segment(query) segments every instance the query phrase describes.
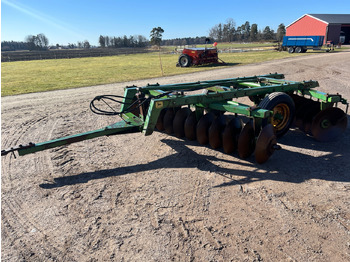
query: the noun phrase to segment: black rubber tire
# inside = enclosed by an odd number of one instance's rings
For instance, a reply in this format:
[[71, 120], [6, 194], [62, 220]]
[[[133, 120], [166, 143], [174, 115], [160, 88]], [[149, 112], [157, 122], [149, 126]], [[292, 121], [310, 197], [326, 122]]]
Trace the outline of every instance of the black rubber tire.
[[294, 53], [295, 50], [294, 47], [289, 47], [288, 50], [289, 53]]
[[[288, 94], [281, 92], [275, 92], [270, 94], [263, 99], [259, 105], [260, 108], [269, 110], [274, 111], [274, 115], [272, 118], [271, 123], [274, 127], [277, 138], [282, 137], [288, 131], [290, 127], [293, 122], [295, 113], [295, 105], [293, 100]], [[280, 113], [284, 114], [282, 119], [274, 118], [277, 114], [275, 113]], [[267, 120], [263, 120], [263, 126], [267, 124]]]
[[299, 47], [299, 46], [295, 48], [295, 53], [302, 53], [302, 47]]
[[179, 57], [178, 62], [181, 67], [187, 67], [191, 66], [192, 62], [191, 57], [186, 54], [181, 54]]

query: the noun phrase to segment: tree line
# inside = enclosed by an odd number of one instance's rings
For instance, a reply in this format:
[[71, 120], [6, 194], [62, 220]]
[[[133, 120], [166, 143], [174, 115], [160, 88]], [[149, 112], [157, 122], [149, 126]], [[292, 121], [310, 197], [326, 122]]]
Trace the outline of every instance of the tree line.
[[125, 35], [122, 37], [118, 37], [112, 36], [114, 37], [100, 35], [99, 38], [99, 44], [101, 48], [112, 48], [133, 47], [143, 47], [147, 46], [148, 42], [147, 38], [141, 35], [137, 35], [128, 37]]
[[8, 51], [25, 50], [29, 50], [29, 46], [27, 42], [9, 41], [2, 41], [1, 44], [1, 51]]
[[173, 39], [166, 39], [161, 41], [161, 45], [173, 46], [190, 45], [194, 45], [205, 44], [208, 37], [204, 36], [198, 37], [198, 36], [196, 37], [177, 38]]
[[[263, 30], [259, 29], [257, 24], [252, 24], [248, 21], [238, 27], [232, 18], [228, 18], [225, 23], [220, 23], [209, 29], [209, 37], [212, 41], [223, 42], [235, 42], [276, 41], [281, 41], [286, 31], [284, 24], [280, 24], [276, 33], [267, 25]], [[208, 38], [207, 36], [195, 37], [190, 37], [162, 40], [162, 33], [165, 31], [160, 27], [154, 27], [150, 33], [150, 41], [143, 35], [126, 36], [125, 35], [121, 37], [100, 35], [98, 40], [99, 48], [128, 48], [145, 47], [149, 45], [172, 45], [176, 46], [181, 45], [192, 45], [203, 44], [207, 42]], [[36, 35], [30, 35], [25, 38], [25, 42], [9, 41], [1, 41], [1, 51], [30, 50], [39, 50], [58, 49], [63, 48], [59, 45], [49, 46], [49, 39], [43, 34]], [[65, 48], [73, 49], [77, 48], [82, 49], [88, 49], [92, 47], [89, 41], [85, 40], [76, 44], [69, 43]]]
[[263, 30], [259, 29], [257, 24], [255, 23], [251, 25], [249, 21], [247, 21], [243, 24], [237, 27], [235, 22], [232, 18], [226, 19], [226, 23], [220, 23], [216, 25], [209, 30], [209, 37], [219, 42], [233, 42], [237, 41], [239, 42], [244, 41], [249, 42], [262, 41], [266, 40], [267, 41], [282, 41], [284, 34], [285, 36], [286, 30], [284, 24], [282, 23], [278, 26], [277, 33], [268, 26], [266, 26]]

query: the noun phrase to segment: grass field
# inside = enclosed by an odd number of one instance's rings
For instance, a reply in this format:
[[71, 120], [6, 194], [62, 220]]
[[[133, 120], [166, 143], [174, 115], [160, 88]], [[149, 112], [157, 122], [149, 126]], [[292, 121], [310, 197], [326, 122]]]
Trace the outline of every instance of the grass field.
[[[214, 68], [223, 67], [223, 65], [211, 65], [186, 68], [175, 67], [179, 54], [161, 54], [163, 73], [160, 67], [159, 53], [148, 53], [146, 54], [138, 54], [91, 58], [59, 59], [12, 62], [6, 62], [1, 64], [2, 75], [1, 76], [1, 96], [15, 95], [20, 94], [72, 88], [127, 81], [165, 76], [209, 70]], [[219, 53], [219, 58], [226, 62], [228, 66], [236, 66], [301, 55], [307, 55], [311, 53], [301, 54], [290, 54], [287, 52], [267, 51], [259, 52], [225, 53]]]

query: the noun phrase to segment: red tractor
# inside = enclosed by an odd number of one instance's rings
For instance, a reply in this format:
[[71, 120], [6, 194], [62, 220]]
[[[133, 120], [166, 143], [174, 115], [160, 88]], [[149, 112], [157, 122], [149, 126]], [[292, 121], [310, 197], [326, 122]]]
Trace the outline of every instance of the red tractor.
[[215, 63], [219, 63], [218, 53], [216, 48], [184, 48], [181, 55], [179, 57], [178, 61], [177, 66], [184, 67], [188, 67], [192, 65], [198, 65]]

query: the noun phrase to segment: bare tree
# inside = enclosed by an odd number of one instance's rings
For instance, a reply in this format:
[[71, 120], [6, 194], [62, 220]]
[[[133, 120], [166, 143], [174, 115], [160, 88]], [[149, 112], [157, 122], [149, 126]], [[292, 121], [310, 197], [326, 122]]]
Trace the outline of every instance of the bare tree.
[[222, 40], [223, 33], [222, 24], [220, 23], [216, 25], [210, 29], [209, 33], [209, 37], [217, 40], [220, 41]]
[[43, 34], [41, 33], [36, 36], [37, 46], [41, 47], [39, 48], [42, 49], [47, 49], [49, 41], [48, 42], [48, 38]]
[[28, 35], [27, 37], [26, 35], [25, 42], [27, 42], [29, 50], [35, 50], [36, 48], [35, 40], [35, 36], [33, 35]]
[[147, 41], [146, 37], [145, 37], [141, 35], [136, 36], [138, 37], [134, 37], [137, 38], [138, 46], [141, 47], [145, 46], [147, 42]]
[[41, 33], [35, 36], [33, 35], [28, 35], [25, 39], [25, 40], [28, 44], [29, 50], [43, 50], [48, 48], [49, 41], [47, 37], [43, 34]]
[[235, 28], [236, 24], [234, 20], [232, 18], [228, 18], [226, 21], [226, 22], [223, 27], [223, 35], [224, 41], [232, 42], [234, 40]]
[[83, 44], [83, 46], [85, 49], [89, 49], [91, 46], [88, 40], [85, 40]]

